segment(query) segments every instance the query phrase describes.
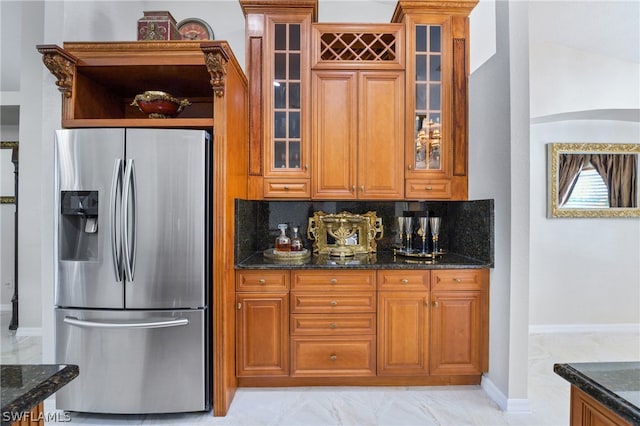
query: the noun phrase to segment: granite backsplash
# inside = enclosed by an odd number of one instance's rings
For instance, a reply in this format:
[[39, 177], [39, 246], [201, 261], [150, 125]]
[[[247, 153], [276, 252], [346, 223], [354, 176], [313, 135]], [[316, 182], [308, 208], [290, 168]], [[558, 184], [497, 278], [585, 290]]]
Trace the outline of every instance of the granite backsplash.
[[[254, 201], [236, 199], [235, 264], [255, 253], [273, 247], [274, 241], [279, 232], [277, 226], [280, 222], [289, 224], [288, 235], [291, 235], [291, 227], [298, 226], [306, 248], [311, 249], [313, 243], [307, 237], [308, 218], [313, 216], [314, 212], [337, 213], [344, 211], [357, 214], [375, 211], [377, 216], [382, 219], [384, 230], [383, 236], [378, 242], [378, 252], [392, 251], [399, 243], [396, 216], [412, 216], [417, 217], [426, 215], [443, 217], [439, 239], [439, 247], [450, 252], [487, 262], [494, 266], [494, 200], [409, 202], [359, 201]], [[413, 247], [421, 247], [421, 241], [417, 236]]]

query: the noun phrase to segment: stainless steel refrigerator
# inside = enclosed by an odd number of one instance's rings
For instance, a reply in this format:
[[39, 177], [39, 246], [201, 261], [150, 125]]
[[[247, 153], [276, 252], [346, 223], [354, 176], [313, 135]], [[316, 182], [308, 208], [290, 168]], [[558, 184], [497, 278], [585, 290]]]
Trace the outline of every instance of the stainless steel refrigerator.
[[209, 282], [210, 217], [209, 212], [209, 135], [205, 131], [166, 129], [67, 129], [55, 131], [56, 180], [55, 213], [57, 267], [55, 280], [56, 362], [79, 365], [80, 376], [56, 393], [56, 408], [73, 411], [103, 413], [165, 413], [209, 410], [211, 400]]

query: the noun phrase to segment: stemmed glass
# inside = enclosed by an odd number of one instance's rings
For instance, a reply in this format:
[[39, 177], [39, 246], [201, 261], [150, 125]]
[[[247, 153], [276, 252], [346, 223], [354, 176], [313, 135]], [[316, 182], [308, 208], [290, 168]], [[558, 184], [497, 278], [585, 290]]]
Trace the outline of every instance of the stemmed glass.
[[412, 250], [411, 235], [412, 237], [412, 222], [413, 218], [411, 217], [404, 217], [404, 226], [407, 240], [406, 251], [409, 252]]
[[401, 249], [403, 248], [404, 222], [404, 218], [402, 217], [397, 217], [398, 229], [400, 241]]
[[421, 235], [422, 241], [422, 253], [426, 253], [426, 247], [427, 229], [428, 217], [419, 217], [419, 223], [420, 227], [419, 234]]
[[441, 218], [439, 217], [430, 217], [429, 219], [429, 223], [430, 225], [433, 244], [433, 248], [432, 251], [435, 255], [438, 251], [438, 246], [439, 230], [441, 222]]

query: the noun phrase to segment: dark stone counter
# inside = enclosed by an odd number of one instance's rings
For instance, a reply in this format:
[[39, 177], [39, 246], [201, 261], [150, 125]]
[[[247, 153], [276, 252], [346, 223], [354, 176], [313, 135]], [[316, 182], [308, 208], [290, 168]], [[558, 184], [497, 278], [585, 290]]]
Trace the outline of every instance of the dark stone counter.
[[618, 415], [634, 424], [640, 424], [640, 362], [601, 362], [599, 363], [586, 363], [554, 364], [554, 372], [564, 378], [570, 383], [575, 386]]
[[9, 424], [16, 419], [19, 414], [29, 411], [79, 375], [79, 368], [75, 365], [59, 365], [0, 365], [2, 418], [2, 425]]
[[389, 252], [385, 252], [341, 258], [324, 255], [312, 255], [309, 259], [296, 261], [267, 259], [262, 252], [253, 254], [236, 265], [236, 269], [359, 269], [479, 269], [491, 267], [491, 263], [451, 253], [447, 253], [437, 257], [435, 262], [429, 259], [424, 260], [419, 258], [396, 256]]

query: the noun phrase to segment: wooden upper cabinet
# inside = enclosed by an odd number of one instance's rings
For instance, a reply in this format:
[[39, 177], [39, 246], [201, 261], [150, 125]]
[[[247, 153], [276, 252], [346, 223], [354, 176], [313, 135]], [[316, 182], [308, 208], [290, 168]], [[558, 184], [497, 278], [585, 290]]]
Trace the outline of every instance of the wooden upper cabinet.
[[310, 43], [311, 22], [316, 19], [317, 1], [299, 0], [284, 2], [275, 2], [268, 0], [239, 0], [246, 17], [247, 59], [247, 70], [250, 80], [250, 109], [251, 113], [249, 174], [250, 178], [250, 198], [310, 198], [310, 63], [311, 58]]
[[312, 198], [317, 199], [382, 199], [397, 200], [403, 198], [404, 124], [404, 57], [402, 53], [403, 28], [397, 24], [375, 25], [352, 25], [318, 24], [314, 26], [313, 49], [314, 53], [312, 76], [312, 167]]
[[469, 37], [468, 16], [478, 0], [450, 1], [446, 0], [408, 1], [399, 0], [392, 21], [405, 23], [407, 68], [406, 79], [406, 121], [405, 198], [418, 200], [441, 199], [464, 200], [468, 198], [468, 92], [469, 56], [468, 41]]

